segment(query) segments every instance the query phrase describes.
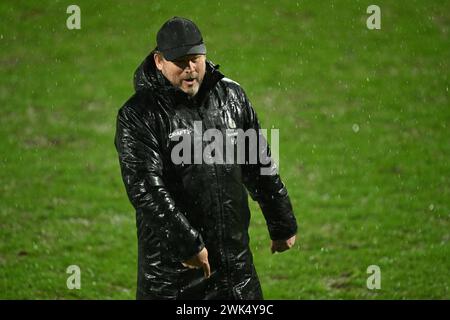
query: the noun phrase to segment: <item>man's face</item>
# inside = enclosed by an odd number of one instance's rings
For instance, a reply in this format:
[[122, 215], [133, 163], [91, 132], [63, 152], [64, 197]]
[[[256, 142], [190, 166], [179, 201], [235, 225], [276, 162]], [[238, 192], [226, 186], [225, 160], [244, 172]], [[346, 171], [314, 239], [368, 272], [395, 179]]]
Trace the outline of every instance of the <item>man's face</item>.
[[156, 53], [154, 56], [155, 63], [157, 67], [170, 82], [174, 86], [179, 88], [190, 96], [194, 96], [197, 94], [204, 77], [206, 68], [206, 59], [205, 55], [190, 55], [184, 56], [174, 61], [169, 61], [163, 58], [162, 54]]

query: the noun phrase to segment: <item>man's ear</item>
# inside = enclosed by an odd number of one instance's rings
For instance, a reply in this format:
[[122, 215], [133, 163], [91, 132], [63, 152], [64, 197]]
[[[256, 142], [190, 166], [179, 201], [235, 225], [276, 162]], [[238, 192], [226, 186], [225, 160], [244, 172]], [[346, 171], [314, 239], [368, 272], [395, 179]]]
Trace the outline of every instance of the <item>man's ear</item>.
[[160, 53], [154, 53], [153, 58], [154, 56], [154, 61], [156, 66], [159, 71], [162, 71], [163, 64], [162, 59], [163, 61], [163, 58]]

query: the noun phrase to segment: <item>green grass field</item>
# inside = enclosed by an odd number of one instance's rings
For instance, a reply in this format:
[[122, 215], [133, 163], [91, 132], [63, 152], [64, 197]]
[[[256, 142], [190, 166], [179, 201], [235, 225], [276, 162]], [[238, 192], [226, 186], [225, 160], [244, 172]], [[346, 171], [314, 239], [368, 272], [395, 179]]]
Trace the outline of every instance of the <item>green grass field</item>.
[[[262, 215], [256, 204], [252, 203], [251, 245], [266, 299], [450, 299], [450, 194], [449, 1], [219, 1], [152, 2], [148, 1], [47, 1], [9, 1], [0, 2], [0, 299], [135, 299], [137, 245], [134, 212], [125, 195], [113, 142], [116, 112], [133, 92], [132, 77], [135, 68], [155, 45], [155, 34], [164, 21], [175, 15], [191, 18], [200, 26], [207, 46], [209, 59], [221, 65], [221, 70], [244, 87], [260, 117], [263, 127], [280, 129], [280, 170], [290, 193], [300, 227], [296, 248], [283, 254], [270, 255], [268, 235]], [[67, 6], [75, 3], [81, 7], [81, 30], [66, 29]], [[381, 7], [381, 30], [368, 30], [366, 9], [372, 3]], [[81, 267], [81, 290], [68, 290], [66, 268], [73, 264]], [[368, 265], [378, 265], [381, 269], [381, 290], [369, 290], [366, 286]]]

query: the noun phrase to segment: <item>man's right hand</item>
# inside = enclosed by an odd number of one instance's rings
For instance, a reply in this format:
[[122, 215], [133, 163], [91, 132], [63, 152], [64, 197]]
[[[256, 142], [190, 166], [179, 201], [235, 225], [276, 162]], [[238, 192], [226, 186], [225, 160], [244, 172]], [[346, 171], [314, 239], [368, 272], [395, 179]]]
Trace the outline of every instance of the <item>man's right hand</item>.
[[271, 250], [272, 254], [276, 252], [282, 252], [292, 248], [295, 243], [296, 239], [296, 235], [295, 235], [290, 238], [286, 240], [272, 240], [271, 246]]
[[190, 268], [196, 269], [199, 268], [203, 268], [204, 272], [204, 275], [206, 279], [210, 277], [211, 273], [211, 271], [208, 259], [208, 252], [205, 246], [198, 254], [197, 254], [191, 258], [183, 262], [182, 261], [183, 266]]

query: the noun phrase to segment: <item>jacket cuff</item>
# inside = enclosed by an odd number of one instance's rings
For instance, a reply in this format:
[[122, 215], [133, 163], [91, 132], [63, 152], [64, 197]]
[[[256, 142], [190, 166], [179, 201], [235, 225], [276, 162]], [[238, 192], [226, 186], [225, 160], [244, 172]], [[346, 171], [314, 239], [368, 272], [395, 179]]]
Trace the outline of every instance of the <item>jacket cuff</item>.
[[188, 260], [198, 254], [205, 246], [204, 242], [201, 235], [199, 233], [197, 237], [194, 241], [194, 243], [189, 244], [191, 245], [182, 244], [180, 248], [179, 252], [176, 258], [177, 262], [183, 262]]
[[267, 201], [262, 201], [259, 203], [264, 216], [266, 220], [267, 225], [271, 240], [286, 240], [288, 239], [297, 233], [297, 222], [293, 212], [292, 206], [288, 194], [279, 198], [273, 198]]

